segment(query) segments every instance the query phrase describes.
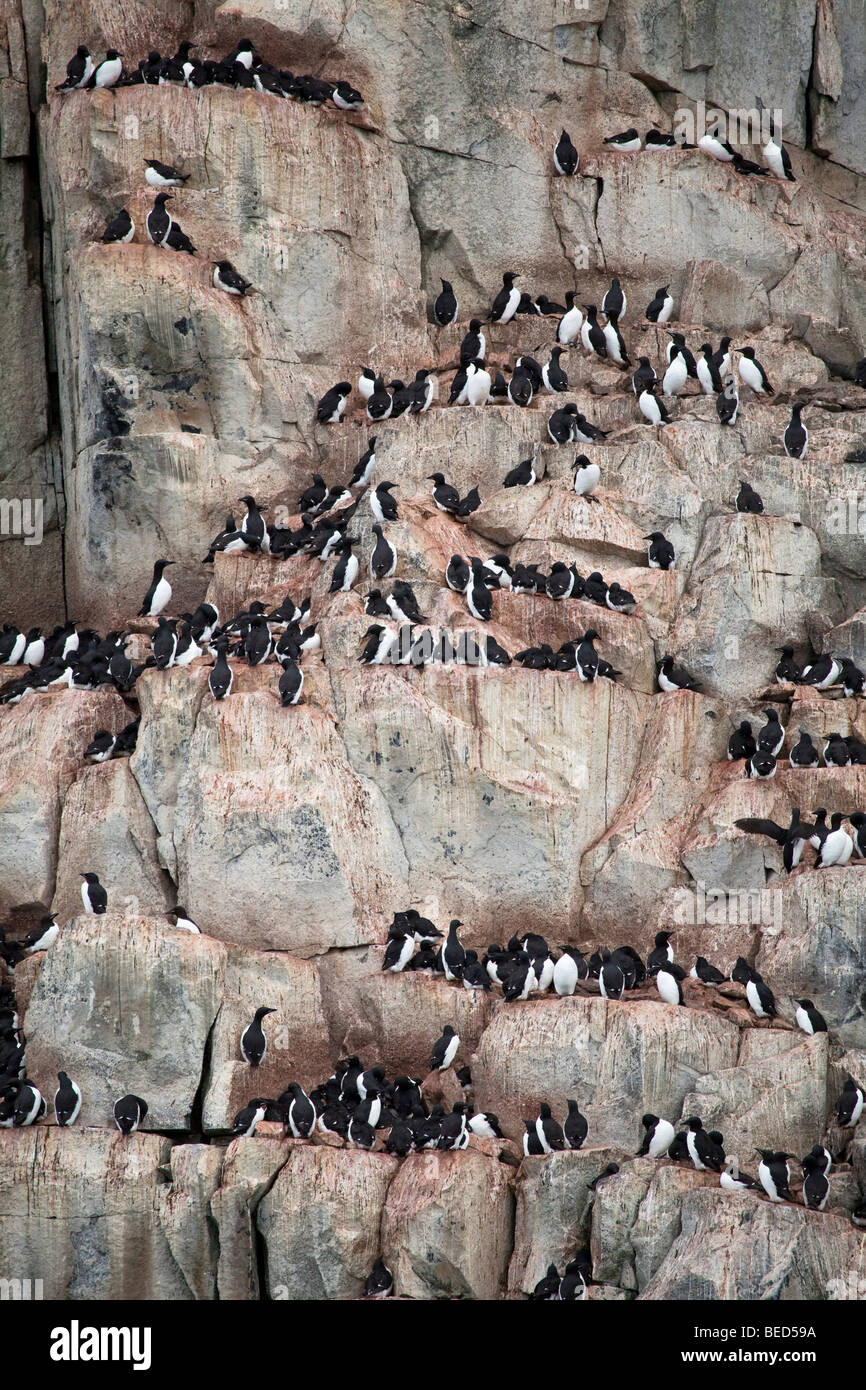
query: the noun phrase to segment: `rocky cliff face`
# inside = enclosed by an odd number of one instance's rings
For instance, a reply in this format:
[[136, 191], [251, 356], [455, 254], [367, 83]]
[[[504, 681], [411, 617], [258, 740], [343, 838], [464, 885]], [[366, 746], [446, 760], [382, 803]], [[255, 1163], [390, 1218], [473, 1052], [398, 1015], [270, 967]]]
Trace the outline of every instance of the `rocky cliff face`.
[[[132, 695], [54, 688], [0, 709], [0, 909], [14, 939], [50, 908], [64, 925], [58, 944], [15, 969], [30, 1074], [50, 1092], [60, 1066], [77, 1079], [85, 1099], [77, 1128], [0, 1129], [0, 1270], [42, 1279], [54, 1298], [356, 1298], [379, 1255], [405, 1298], [517, 1298], [582, 1245], [591, 1247], [595, 1298], [826, 1298], [831, 1281], [866, 1272], [850, 1211], [863, 1201], [865, 1137], [832, 1135], [832, 1197], [825, 1213], [720, 1192], [716, 1176], [636, 1158], [642, 1113], [702, 1117], [750, 1169], [756, 1145], [802, 1153], [822, 1138], [846, 1073], [866, 1079], [866, 882], [857, 866], [783, 877], [776, 847], [733, 828], [747, 814], [787, 822], [792, 808], [866, 809], [861, 768], [780, 769], [772, 782], [749, 781], [724, 755], [731, 728], [773, 698], [792, 728], [866, 736], [863, 700], [771, 684], [781, 642], [866, 662], [866, 599], [862, 467], [844, 456], [866, 446], [866, 393], [851, 380], [866, 341], [866, 98], [861, 69], [864, 0], [776, 0], [749, 14], [721, 4], [660, 6], [647, 0], [308, 5], [284, 0], [102, 6], [91, 0], [2, 0], [0, 13], [0, 135], [3, 315], [2, 497], [42, 500], [42, 544], [0, 537], [3, 620], [131, 630], [142, 654], [154, 624], [134, 619], [158, 554], [175, 558], [173, 612], [211, 600], [223, 613], [310, 593], [323, 651], [305, 659], [303, 703], [281, 708], [273, 666], [237, 668], [232, 696], [217, 706], [207, 692], [207, 664], [143, 674]], [[378, 426], [377, 478], [397, 480], [400, 518], [388, 531], [432, 627], [478, 629], [442, 576], [452, 552], [598, 569], [637, 596], [634, 615], [497, 591], [488, 630], [511, 652], [594, 628], [620, 679], [583, 685], [572, 671], [358, 666], [365, 589], [329, 596], [330, 567], [310, 558], [203, 554], [243, 492], [292, 517], [312, 471], [344, 482], [373, 432], [356, 401], [339, 427], [315, 425], [318, 396], [369, 362], [390, 379], [427, 366], [440, 377], [439, 402], [425, 415]], [[615, 274], [630, 297], [623, 329], [631, 354], [663, 363], [667, 334], [640, 317], [658, 285], [669, 284], [690, 346], [725, 332], [753, 344], [777, 391], [768, 403], [745, 391], [737, 425], [720, 429], [713, 400], [688, 389], [664, 431], [642, 424], [628, 377], [574, 349], [566, 360], [574, 400], [609, 435], [594, 450], [602, 481], [594, 504], [570, 490], [572, 451], [549, 442], [550, 397], [475, 411], [444, 406], [469, 314], [485, 315], [507, 267], [530, 289], [597, 303]], [[253, 1094], [316, 1084], [347, 1053], [422, 1077], [444, 1021], [458, 1027], [478, 1107], [496, 1111], [511, 1142], [544, 1099], [560, 1114], [575, 1096], [591, 1125], [583, 1151], [522, 1160], [514, 1145], [472, 1140], [470, 1152], [392, 1156], [269, 1135], [225, 1142], [234, 1114]], [[719, 997], [687, 981], [685, 1009], [660, 1004], [652, 986], [617, 1004], [586, 991], [509, 1005], [427, 976], [380, 973], [390, 917], [412, 904], [441, 925], [459, 916], [470, 947], [528, 931], [589, 948], [628, 942], [645, 955], [657, 930], [677, 926], [677, 959], [704, 955], [727, 970], [741, 953], [771, 982], [788, 1020], [791, 996], [810, 996], [830, 1021], [829, 1037], [756, 1025], [735, 986]], [[78, 42], [137, 58], [194, 37], [204, 53], [225, 53], [244, 33], [280, 68], [348, 76], [366, 96], [350, 114], [227, 88], [142, 87], [59, 96], [53, 90]], [[783, 113], [798, 182], [743, 178], [695, 150], [617, 155], [602, 137], [629, 126], [669, 128], [682, 110], [753, 108], [756, 94]], [[191, 173], [179, 214], [201, 255], [170, 255], [146, 243], [144, 161], [156, 157]], [[546, 361], [556, 322], [523, 316], [488, 333], [497, 370], [525, 351]], [[277, 1007], [267, 1061], [253, 1083], [237, 1049], [239, 1031], [262, 1002]], [[132, 759], [86, 767], [82, 750], [99, 727], [118, 732], [140, 710], [143, 724]], [[483, 499], [467, 527], [435, 510], [426, 479], [437, 470]], [[149, 1099], [145, 1130], [125, 1139], [109, 1127], [112, 1099], [128, 1089]], [[669, 650], [702, 682], [701, 693], [657, 694], [655, 663]], [[228, 256], [259, 292], [237, 302], [212, 287], [208, 260]], [[811, 446], [802, 461], [780, 445], [794, 395], [805, 402]], [[106, 916], [80, 917], [79, 870], [91, 866], [110, 891]], [[582, 152], [577, 178], [554, 178], [550, 150], [563, 125]], [[461, 302], [460, 324], [439, 330], [427, 311], [445, 275]], [[675, 543], [676, 570], [647, 569], [644, 535], [656, 529]], [[125, 205], [139, 229], [132, 245], [102, 245], [104, 222]], [[532, 452], [540, 480], [533, 488], [502, 489], [504, 473]], [[742, 516], [731, 504], [744, 475], [764, 498], [764, 516]], [[185, 937], [164, 920], [180, 900], [204, 933]], [[366, 557], [373, 519], [367, 494], [354, 518]], [[621, 1169], [591, 1194], [586, 1185], [612, 1161]]]

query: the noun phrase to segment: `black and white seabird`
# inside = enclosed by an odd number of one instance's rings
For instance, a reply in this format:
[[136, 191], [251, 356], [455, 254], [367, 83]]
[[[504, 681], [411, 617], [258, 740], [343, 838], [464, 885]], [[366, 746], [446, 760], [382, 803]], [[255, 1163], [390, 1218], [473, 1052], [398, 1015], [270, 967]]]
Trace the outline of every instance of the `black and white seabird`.
[[344, 537], [338, 547], [340, 556], [334, 569], [328, 593], [349, 592], [357, 579], [360, 568], [358, 558], [353, 553], [352, 548], [356, 541], [354, 537]]
[[372, 1269], [365, 1282], [364, 1294], [365, 1298], [379, 1299], [391, 1296], [394, 1291], [394, 1282], [392, 1273], [380, 1257], [374, 1264]]
[[611, 999], [621, 999], [626, 990], [626, 976], [620, 964], [611, 958], [611, 952], [605, 948], [601, 954], [601, 968], [599, 974], [599, 988], [603, 997]]
[[852, 1128], [856, 1126], [863, 1112], [866, 1095], [863, 1088], [849, 1075], [845, 1083], [842, 1091], [836, 1103], [835, 1112], [836, 1124], [843, 1128]]
[[701, 689], [701, 685], [684, 669], [675, 666], [673, 657], [668, 655], [664, 657], [658, 667], [657, 680], [660, 690], [666, 693], [684, 690], [696, 691]]
[[387, 539], [380, 524], [376, 523], [372, 526], [372, 531], [376, 538], [369, 560], [369, 568], [371, 577], [375, 580], [380, 580], [390, 577], [395, 572], [397, 563], [397, 554], [396, 550]]
[[376, 436], [370, 436], [367, 442], [368, 447], [356, 465], [349, 482], [349, 488], [366, 486], [369, 482], [375, 465], [376, 456], [375, 452]]
[[854, 840], [842, 826], [842, 821], [848, 818], [841, 813], [834, 812], [830, 820], [830, 828], [821, 840], [816, 863], [816, 868], [841, 867], [847, 865], [852, 856], [854, 848]]
[[827, 1023], [823, 1016], [815, 1007], [810, 998], [795, 999], [796, 1009], [795, 1017], [798, 1027], [809, 1036], [822, 1032], [828, 1032]]
[[803, 726], [799, 726], [800, 739], [792, 747], [789, 754], [789, 762], [792, 767], [804, 768], [817, 767], [820, 763], [818, 751], [814, 745], [808, 730]]
[[277, 1011], [272, 1008], [262, 1006], [256, 1010], [253, 1020], [247, 1026], [243, 1031], [240, 1038], [240, 1051], [245, 1061], [251, 1066], [256, 1067], [260, 1065], [263, 1060], [267, 1050], [267, 1041], [262, 1025], [262, 1019], [269, 1014]]
[[826, 1174], [823, 1156], [810, 1153], [803, 1158], [801, 1166], [804, 1175], [803, 1192], [803, 1198], [804, 1204], [808, 1209], [822, 1211], [826, 1204], [831, 1189]]
[[703, 956], [698, 956], [694, 965], [689, 973], [691, 977], [710, 987], [714, 987], [725, 982], [727, 977]]
[[121, 1134], [128, 1136], [137, 1130], [141, 1122], [148, 1114], [148, 1104], [142, 1099], [132, 1094], [127, 1094], [120, 1098], [114, 1103], [113, 1112], [115, 1123]]
[[564, 128], [554, 148], [553, 157], [556, 170], [560, 175], [573, 176], [577, 171], [579, 164], [579, 154], [568, 133]]
[[743, 720], [728, 740], [727, 758], [731, 761], [739, 761], [749, 758], [755, 753], [757, 745], [753, 736], [751, 721]]
[[654, 128], [646, 132], [644, 142], [644, 148], [648, 151], [658, 151], [670, 149], [677, 147], [677, 143], [673, 134], [659, 131], [658, 129]]
[[251, 1137], [255, 1135], [257, 1125], [264, 1119], [269, 1102], [261, 1097], [252, 1100], [238, 1112], [234, 1118], [231, 1131], [235, 1137]]
[[190, 177], [190, 174], [182, 174], [173, 167], [156, 160], [147, 160], [145, 166], [145, 180], [150, 186], [158, 188], [178, 187], [183, 186]]
[[30, 1082], [24, 1082], [20, 1087], [15, 1098], [12, 1124], [16, 1127], [28, 1127], [44, 1116], [47, 1111], [47, 1105], [43, 1096], [36, 1086]]
[[583, 321], [583, 315], [576, 303], [577, 295], [576, 291], [569, 290], [565, 295], [566, 309], [557, 327], [557, 340], [560, 345], [567, 346], [574, 342], [580, 334]]
[[458, 315], [458, 302], [451, 284], [448, 280], [442, 279], [441, 284], [442, 288], [433, 305], [433, 319], [439, 326], [446, 326], [455, 322]]
[[597, 308], [594, 304], [583, 305], [586, 316], [581, 327], [580, 333], [581, 341], [585, 349], [602, 359], [606, 359], [608, 355], [605, 334], [597, 319]]
[[684, 999], [681, 982], [686, 976], [686, 972], [674, 962], [669, 961], [661, 965], [656, 973], [656, 982], [659, 994], [663, 1002], [673, 1005], [683, 1005]]
[[638, 360], [638, 367], [632, 376], [632, 384], [634, 393], [637, 397], [646, 389], [651, 389], [658, 380], [655, 370], [652, 366], [648, 357], [642, 355]]
[[291, 1096], [291, 1100], [287, 1107], [287, 1127], [295, 1139], [304, 1139], [309, 1137], [315, 1127], [316, 1121], [316, 1113], [314, 1105], [299, 1083], [293, 1081], [280, 1098], [285, 1106], [287, 1097]]
[[533, 396], [533, 384], [530, 374], [520, 366], [516, 366], [507, 387], [507, 395], [511, 403], [523, 408], [531, 403]]
[[735, 378], [732, 373], [728, 373], [723, 379], [723, 390], [716, 396], [716, 411], [721, 426], [732, 426], [736, 424], [739, 408], [739, 396], [737, 391]]
[[663, 286], [657, 289], [653, 298], [645, 311], [645, 317], [648, 321], [656, 323], [665, 323], [671, 319], [674, 301], [669, 292], [669, 286]]
[[674, 1139], [676, 1133], [672, 1123], [653, 1114], [649, 1113], [643, 1116], [641, 1122], [645, 1131], [641, 1145], [636, 1156], [654, 1159], [665, 1155]]
[[744, 157], [740, 153], [735, 151], [731, 162], [736, 173], [746, 176], [767, 176], [769, 172], [768, 169], [757, 163]]
[[102, 242], [106, 244], [118, 243], [127, 244], [133, 240], [135, 232], [135, 225], [127, 209], [123, 208], [107, 223], [101, 238]]
[[92, 872], [85, 872], [80, 875], [83, 881], [80, 890], [85, 913], [92, 915], [101, 915], [106, 912], [107, 904], [107, 893], [104, 887], [100, 884], [98, 876]]
[[655, 393], [655, 386], [651, 385], [643, 389], [638, 399], [639, 409], [646, 420], [653, 426], [659, 426], [669, 423], [670, 418], [664, 403]]
[[550, 1105], [546, 1102], [541, 1102], [539, 1109], [539, 1114], [535, 1123], [536, 1133], [544, 1153], [550, 1153], [564, 1150], [566, 1146], [562, 1128], [558, 1122], [552, 1114]]
[[200, 928], [189, 916], [185, 908], [181, 905], [178, 905], [167, 913], [167, 917], [179, 929], [187, 931], [193, 934], [201, 934]]
[[642, 538], [650, 542], [648, 549], [648, 563], [650, 568], [669, 570], [675, 568], [675, 554], [673, 545], [666, 538], [662, 532], [655, 531]]
[[776, 178], [792, 182], [796, 181], [787, 149], [777, 137], [775, 122], [770, 118], [770, 137], [763, 147], [762, 153], [767, 167]]
[[741, 380], [757, 394], [774, 394], [774, 390], [761, 363], [756, 359], [754, 347], [745, 347], [737, 350], [740, 355], [738, 363], [738, 370]]
[[482, 321], [477, 318], [471, 318], [468, 329], [462, 340], [460, 348], [460, 360], [461, 366], [466, 367], [469, 363], [479, 359], [483, 361], [486, 357], [486, 338], [483, 332]]
[[800, 459], [805, 456], [808, 443], [808, 431], [802, 421], [801, 416], [803, 408], [803, 403], [795, 403], [792, 408], [792, 417], [782, 437], [786, 455]]
[[746, 984], [746, 998], [750, 1007], [758, 1018], [774, 1019], [778, 1012], [774, 995], [772, 991], [758, 972], [753, 970]]
[[368, 418], [373, 421], [379, 421], [389, 418], [393, 412], [393, 399], [386, 387], [382, 376], [376, 376], [373, 391], [367, 400], [366, 411]]
[[708, 1169], [720, 1173], [724, 1163], [724, 1153], [720, 1146], [703, 1127], [701, 1119], [695, 1115], [686, 1120], [686, 1147], [695, 1169], [700, 1171]]
[[58, 1125], [64, 1127], [74, 1124], [80, 1112], [82, 1101], [81, 1091], [77, 1084], [71, 1080], [65, 1071], [59, 1071], [58, 1076], [59, 1085], [55, 1093], [54, 1100], [55, 1117]]
[[733, 160], [735, 151], [729, 142], [721, 137], [721, 126], [717, 124], [710, 130], [704, 133], [697, 141], [698, 148], [704, 153], [720, 162], [729, 163]]
[[154, 563], [152, 582], [147, 591], [137, 616], [156, 616], [160, 614], [171, 599], [172, 590], [164, 572], [167, 567], [176, 562], [169, 560], [161, 559]]
[[745, 480], [740, 479], [740, 489], [735, 502], [736, 510], [740, 513], [759, 515], [763, 513], [764, 509], [763, 501], [755, 489]]
[[756, 739], [758, 751], [778, 756], [784, 742], [785, 730], [779, 718], [778, 712], [773, 708], [766, 708], [763, 712], [767, 721], [759, 731]]
[[568, 377], [561, 365], [561, 355], [565, 349], [559, 344], [551, 348], [549, 360], [542, 369], [542, 382], [546, 390], [551, 393], [560, 393], [568, 390]]
[[577, 405], [573, 403], [569, 403], [563, 407], [559, 408], [552, 413], [547, 422], [547, 431], [550, 438], [554, 443], [563, 444], [573, 441], [576, 437], [575, 432], [579, 413]]
[[756, 1179], [740, 1169], [735, 1156], [731, 1154], [726, 1160], [726, 1166], [719, 1176], [720, 1187], [727, 1191], [752, 1191], [759, 1190], [760, 1186]]
[[626, 130], [610, 137], [604, 137], [604, 143], [616, 151], [629, 153], [641, 151], [643, 145], [642, 138], [636, 128], [631, 127]]
[[518, 273], [509, 271], [503, 274], [503, 286], [494, 299], [489, 316], [491, 322], [505, 324], [511, 321], [517, 311], [521, 296], [520, 291], [515, 288], [514, 282], [518, 277]]
[[208, 684], [213, 700], [219, 701], [227, 697], [231, 691], [234, 675], [228, 663], [227, 658], [228, 639], [222, 639], [215, 644], [217, 656], [208, 678]]
[[598, 639], [599, 634], [595, 630], [590, 628], [584, 634], [578, 644], [575, 652], [576, 668], [581, 681], [592, 683], [596, 678], [598, 673], [599, 661], [598, 655], [594, 647], [594, 641]]
[[453, 919], [450, 923], [447, 938], [442, 948], [442, 965], [447, 980], [460, 980], [466, 956], [465, 950], [458, 938], [457, 932], [462, 923], [457, 919]]
[[585, 1116], [580, 1113], [577, 1100], [567, 1099], [568, 1113], [562, 1130], [565, 1141], [569, 1149], [574, 1150], [580, 1149], [585, 1141], [588, 1133], [588, 1122]]
[[805, 845], [810, 841], [811, 826], [801, 820], [799, 809], [795, 808], [792, 813], [790, 824], [786, 828], [769, 819], [748, 817], [735, 820], [735, 826], [746, 833], [765, 836], [775, 841], [782, 849], [784, 867], [789, 874], [800, 862]]
[[25, 935], [23, 943], [24, 949], [27, 954], [33, 954], [50, 949], [56, 942], [61, 932], [56, 921], [57, 913], [43, 915], [38, 926], [32, 929]]
[[381, 970], [393, 973], [400, 973], [407, 967], [415, 952], [416, 943], [414, 935], [408, 931], [405, 935], [389, 939], [383, 960]]
[[511, 488], [519, 486], [530, 486], [535, 484], [537, 480], [534, 458], [530, 457], [522, 461], [507, 473], [503, 482], [503, 488]]
[[232, 295], [243, 297], [254, 290], [252, 284], [241, 275], [228, 259], [212, 262], [214, 268], [212, 277], [214, 287]]
[[55, 86], [55, 90], [64, 93], [76, 90], [80, 90], [86, 87], [94, 71], [94, 64], [88, 48], [84, 45], [79, 45], [76, 52], [67, 64], [66, 77], [63, 82]]
[[171, 199], [173, 195], [163, 192], [156, 195], [152, 209], [147, 215], [145, 224], [147, 233], [150, 240], [155, 246], [160, 247], [165, 245], [172, 226], [172, 219], [165, 205], [167, 201]]
[[391, 651], [397, 641], [397, 634], [393, 629], [380, 624], [373, 624], [365, 631], [363, 640], [364, 644], [359, 661], [369, 665], [381, 665], [386, 663], [389, 659]]
[[338, 423], [342, 418], [345, 411], [347, 399], [351, 392], [351, 384], [346, 381], [341, 381], [327, 391], [318, 401], [316, 409], [316, 418], [319, 423]]
[[123, 72], [122, 61], [122, 55], [116, 49], [108, 49], [104, 60], [94, 68], [88, 83], [89, 86], [99, 89], [109, 89], [115, 87]]
[[790, 1178], [790, 1169], [787, 1160], [792, 1156], [784, 1151], [775, 1151], [763, 1149], [756, 1149], [761, 1158], [758, 1168], [758, 1179], [771, 1202], [777, 1203], [784, 1200], [793, 1201], [789, 1186]]
[[443, 1026], [443, 1033], [434, 1045], [431, 1053], [430, 1066], [431, 1071], [445, 1071], [453, 1064], [461, 1040], [451, 1024]]
[[[684, 389], [689, 376], [687, 360], [683, 349], [676, 346], [669, 359], [669, 364], [665, 372], [662, 382], [662, 394], [670, 396], [678, 396]], [[648, 382], [648, 389], [653, 390], [653, 382]]]
[[670, 939], [675, 933], [671, 931], [660, 931], [655, 934], [653, 950], [648, 955], [646, 968], [649, 975], [655, 975], [659, 969], [673, 962], [674, 958], [673, 948], [670, 943]]

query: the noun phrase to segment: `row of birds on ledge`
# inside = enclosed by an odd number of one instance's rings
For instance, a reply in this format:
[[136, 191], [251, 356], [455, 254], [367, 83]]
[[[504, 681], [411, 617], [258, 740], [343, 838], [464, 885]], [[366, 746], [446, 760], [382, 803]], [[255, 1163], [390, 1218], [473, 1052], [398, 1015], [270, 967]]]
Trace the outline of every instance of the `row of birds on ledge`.
[[[236, 1114], [230, 1130], [235, 1137], [252, 1137], [261, 1122], [279, 1123], [295, 1139], [310, 1139], [316, 1130], [347, 1140], [356, 1148], [370, 1150], [376, 1145], [377, 1131], [387, 1131], [384, 1150], [399, 1157], [426, 1150], [457, 1151], [467, 1148], [471, 1134], [484, 1139], [504, 1138], [496, 1113], [475, 1111], [471, 1101], [473, 1086], [469, 1065], [457, 1066], [461, 1038], [453, 1025], [446, 1024], [430, 1052], [431, 1075], [453, 1069], [464, 1096], [447, 1115], [441, 1103], [428, 1108], [420, 1081], [402, 1073], [389, 1083], [382, 1065], [366, 1067], [355, 1054], [341, 1060], [331, 1076], [307, 1094], [298, 1082], [291, 1082], [276, 1099], [255, 1096]], [[786, 1152], [762, 1149], [757, 1182], [739, 1170], [736, 1158], [725, 1158], [722, 1135], [704, 1131], [700, 1118], [691, 1116], [678, 1134], [670, 1122], [648, 1113], [642, 1117], [643, 1139], [636, 1156], [690, 1162], [696, 1170], [718, 1172], [723, 1189], [735, 1191], [763, 1189], [771, 1201], [793, 1201]], [[26, 1040], [21, 1031], [12, 987], [0, 986], [0, 1127], [28, 1127], [47, 1115], [47, 1100], [26, 1074]], [[524, 1121], [523, 1152], [529, 1158], [583, 1147], [590, 1127], [576, 1100], [568, 1099], [568, 1116], [560, 1126], [547, 1102], [541, 1102], [537, 1119]], [[803, 1161], [805, 1206], [821, 1211], [826, 1205], [831, 1154], [819, 1143]], [[243, 1060], [253, 1069], [262, 1066], [268, 1049], [263, 1019], [278, 1011], [262, 1005], [240, 1035], [239, 1048]], [[54, 1099], [55, 1119], [62, 1128], [76, 1123], [82, 1106], [82, 1089], [62, 1070]], [[864, 1089], [849, 1075], [834, 1107], [837, 1127], [854, 1129], [864, 1109]], [[134, 1133], [148, 1113], [147, 1101], [129, 1093], [113, 1104], [114, 1122], [123, 1135]], [[447, 973], [465, 972], [469, 963], [464, 951], [461, 963], [455, 957], [461, 950], [453, 925], [441, 954]], [[660, 933], [647, 964], [656, 975], [671, 967], [670, 933]], [[806, 1032], [827, 1031], [823, 1019], [806, 1000], [798, 1002], [798, 1021]], [[413, 922], [412, 933], [429, 942], [428, 930], [441, 936], [417, 914], [399, 913], [394, 918]], [[626, 947], [617, 953], [628, 971], [634, 972], [640, 958]], [[600, 981], [611, 968], [609, 951], [599, 957]], [[523, 953], [543, 939], [526, 934], [520, 945]], [[590, 1186], [619, 1170], [609, 1165]], [[761, 978], [752, 972], [746, 987], [753, 991]]]
[[279, 69], [262, 59], [248, 39], [242, 39], [224, 58], [216, 60], [193, 57], [197, 44], [184, 40], [170, 59], [154, 49], [129, 72], [123, 66], [123, 54], [110, 48], [101, 62], [95, 62], [87, 45], [79, 45], [67, 65], [66, 78], [54, 88], [63, 95], [82, 90], [122, 88], [139, 85], [175, 85], [192, 89], [215, 85], [254, 90], [312, 105], [330, 102], [339, 110], [354, 112], [364, 105], [362, 94], [344, 79], [334, 80]]
[[[654, 979], [661, 1001], [674, 1007], [686, 1004], [682, 984], [687, 977], [712, 990], [730, 981], [744, 986], [747, 1004], [757, 1020], [773, 1020], [779, 1016], [775, 995], [757, 971], [740, 955], [728, 976], [700, 955], [688, 973], [675, 961], [671, 940], [676, 931], [659, 931], [645, 963], [633, 946], [598, 949], [588, 956], [576, 947], [562, 946], [556, 957], [543, 936], [533, 932], [511, 938], [506, 947], [492, 943], [479, 961], [478, 952], [465, 948], [459, 938], [460, 919], [452, 919], [446, 936], [414, 908], [396, 913], [389, 929], [381, 970], [396, 974], [407, 970], [439, 975], [471, 992], [489, 992], [493, 984], [500, 986], [505, 1002], [524, 1002], [532, 994], [554, 993], [561, 998], [574, 995], [580, 983], [585, 991], [596, 980], [601, 997], [618, 1000]], [[827, 1031], [827, 1023], [808, 998], [796, 1001], [795, 1023], [806, 1035]]]
[[[763, 166], [739, 153], [723, 134], [724, 122], [722, 115], [708, 123], [707, 128], [695, 143], [690, 143], [671, 132], [663, 132], [653, 126], [642, 138], [636, 126], [603, 138], [604, 145], [614, 152], [633, 154], [643, 151], [657, 153], [673, 150], [699, 149], [702, 153], [722, 164], [730, 164], [736, 173], [746, 176], [771, 176], [786, 182], [796, 182], [788, 152], [781, 141], [775, 121], [758, 100], [757, 109], [766, 116], [769, 137], [762, 146]], [[553, 162], [557, 174], [572, 178], [580, 168], [580, 154], [567, 131], [563, 129], [554, 147]]]
[[[543, 364], [527, 353], [517, 355], [509, 380], [486, 366], [488, 343], [481, 318], [472, 318], [460, 345], [460, 363], [451, 382], [447, 405], [478, 407], [497, 401], [525, 408], [542, 392], [555, 396], [569, 391], [569, 379], [561, 358], [574, 345], [626, 372], [633, 364], [619, 326], [628, 302], [618, 279], [614, 279], [601, 304], [606, 323], [600, 323], [595, 304], [576, 305], [577, 292], [568, 290], [563, 306], [540, 295], [537, 301], [515, 288], [516, 273], [509, 271], [488, 315], [490, 323], [507, 323], [519, 313], [561, 314], [548, 361]], [[666, 364], [661, 379], [647, 356], [640, 356], [630, 379], [642, 419], [652, 426], [665, 426], [672, 419], [662, 397], [677, 398], [693, 379], [705, 395], [715, 395], [719, 425], [733, 427], [739, 418], [740, 397], [733, 365], [741, 382], [758, 398], [776, 394], [753, 346], [733, 347], [731, 337], [723, 337], [718, 348], [704, 341], [697, 357], [679, 331], [666, 330], [671, 340], [666, 349]], [[431, 369], [420, 368], [408, 384], [398, 377], [388, 382], [371, 367], [364, 367], [356, 384], [368, 420], [377, 423], [407, 415], [422, 416], [436, 398], [439, 385]], [[547, 435], [553, 443], [599, 443], [610, 434], [587, 419], [572, 401], [554, 410], [547, 421]], [[315, 413], [319, 424], [332, 425], [344, 420], [353, 384], [345, 380], [335, 384], [317, 401]], [[808, 431], [802, 419], [804, 401], [795, 401], [781, 442], [789, 457], [804, 458], [808, 445]], [[443, 290], [433, 305], [433, 320], [443, 325], [456, 321], [459, 307], [450, 283], [443, 280]], [[673, 300], [665, 285], [645, 312], [649, 321], [665, 323], [672, 316]], [[855, 383], [866, 387], [866, 358], [855, 370]]]

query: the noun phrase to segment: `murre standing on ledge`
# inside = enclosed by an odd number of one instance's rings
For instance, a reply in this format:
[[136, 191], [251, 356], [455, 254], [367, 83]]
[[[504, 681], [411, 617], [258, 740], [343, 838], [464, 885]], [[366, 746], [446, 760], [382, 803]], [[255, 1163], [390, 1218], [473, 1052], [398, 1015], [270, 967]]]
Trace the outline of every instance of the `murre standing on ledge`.
[[786, 454], [790, 457], [801, 459], [805, 456], [808, 444], [808, 431], [802, 421], [801, 416], [803, 408], [803, 403], [795, 403], [792, 408], [792, 416], [783, 436], [783, 442]]
[[145, 223], [147, 233], [150, 240], [155, 246], [160, 247], [165, 246], [173, 221], [164, 204], [173, 197], [168, 193], [162, 192], [156, 195], [152, 209], [147, 215]]
[[94, 71], [94, 64], [88, 48], [84, 45], [79, 45], [75, 54], [67, 64], [66, 77], [63, 82], [55, 86], [55, 90], [64, 93], [75, 90], [81, 90], [87, 85]]
[[81, 887], [81, 895], [85, 913], [92, 915], [101, 915], [106, 912], [107, 902], [107, 893], [105, 889], [100, 883], [97, 874], [90, 872], [81, 873], [83, 881]]
[[64, 1127], [74, 1124], [80, 1112], [82, 1101], [81, 1091], [77, 1084], [71, 1080], [65, 1071], [59, 1071], [58, 1076], [59, 1085], [55, 1093], [54, 1100], [55, 1117], [58, 1125]]
[[785, 1152], [760, 1149], [756, 1149], [762, 1158], [758, 1168], [758, 1178], [771, 1202], [777, 1203], [784, 1200], [793, 1201], [789, 1188], [790, 1172], [787, 1160], [791, 1156]]
[[518, 277], [518, 273], [509, 271], [503, 274], [503, 287], [494, 298], [489, 317], [491, 322], [497, 322], [504, 325], [511, 321], [517, 311], [521, 296], [520, 291], [515, 288], [514, 282]]
[[260, 1065], [263, 1060], [267, 1050], [267, 1041], [262, 1025], [262, 1019], [268, 1014], [276, 1012], [275, 1008], [263, 1007], [257, 1009], [253, 1019], [242, 1032], [240, 1039], [240, 1051], [245, 1061], [251, 1066], [256, 1067]]
[[114, 1103], [113, 1112], [116, 1125], [119, 1131], [124, 1135], [128, 1136], [137, 1130], [141, 1122], [148, 1115], [148, 1105], [144, 1100], [132, 1094], [126, 1094]]
[[154, 617], [159, 615], [170, 601], [172, 594], [172, 589], [164, 573], [165, 569], [176, 562], [169, 560], [161, 559], [154, 563], [152, 582], [147, 591], [138, 614], [139, 617], [147, 616]]
[[657, 290], [653, 299], [647, 307], [645, 317], [649, 322], [662, 323], [669, 321], [672, 315], [674, 301], [669, 292], [669, 286], [662, 286]]
[[460, 1041], [459, 1037], [452, 1025], [445, 1025], [441, 1036], [434, 1045], [431, 1054], [430, 1071], [445, 1071], [452, 1065], [457, 1053]]
[[645, 1131], [643, 1140], [636, 1156], [654, 1158], [663, 1157], [673, 1141], [675, 1136], [674, 1126], [668, 1121], [649, 1113], [643, 1116], [641, 1121]]
[[442, 278], [441, 283], [442, 288], [433, 305], [433, 319], [440, 326], [446, 326], [455, 322], [458, 315], [458, 302], [450, 282]]
[[579, 164], [579, 154], [568, 133], [563, 129], [554, 149], [553, 159], [558, 174], [566, 176], [573, 176], [577, 171]]

